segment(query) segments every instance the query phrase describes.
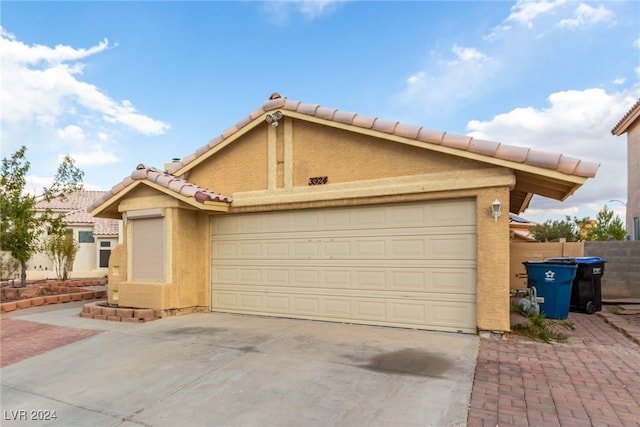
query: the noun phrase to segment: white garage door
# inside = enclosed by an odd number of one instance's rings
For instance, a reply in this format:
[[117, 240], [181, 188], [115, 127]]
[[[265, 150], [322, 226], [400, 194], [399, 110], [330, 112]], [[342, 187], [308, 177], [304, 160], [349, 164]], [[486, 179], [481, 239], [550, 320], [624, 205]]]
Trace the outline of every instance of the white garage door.
[[476, 332], [476, 246], [475, 201], [461, 200], [276, 212], [219, 216], [212, 218], [212, 310], [217, 311], [450, 331]]

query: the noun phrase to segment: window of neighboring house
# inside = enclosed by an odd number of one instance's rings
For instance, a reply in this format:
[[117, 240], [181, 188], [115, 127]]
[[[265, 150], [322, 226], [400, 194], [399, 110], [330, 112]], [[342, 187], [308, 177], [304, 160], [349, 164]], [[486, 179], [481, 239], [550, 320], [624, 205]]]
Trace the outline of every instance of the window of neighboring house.
[[99, 258], [99, 268], [107, 268], [108, 266], [110, 256], [111, 252], [111, 242], [107, 241], [101, 241], [100, 243]]
[[640, 217], [634, 217], [633, 220], [634, 236], [634, 240], [640, 240]]
[[132, 226], [132, 280], [145, 281], [154, 281], [161, 282], [165, 280], [164, 275], [164, 218], [160, 217], [142, 218], [131, 220]]
[[93, 231], [79, 231], [78, 234], [78, 242], [81, 243], [94, 243]]

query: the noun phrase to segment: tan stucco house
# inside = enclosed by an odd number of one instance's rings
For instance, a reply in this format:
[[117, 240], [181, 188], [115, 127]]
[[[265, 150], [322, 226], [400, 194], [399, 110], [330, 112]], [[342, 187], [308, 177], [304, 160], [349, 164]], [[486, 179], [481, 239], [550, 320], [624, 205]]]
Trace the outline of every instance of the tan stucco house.
[[[109, 270], [109, 302], [120, 306], [153, 308], [172, 314], [203, 310], [474, 333], [479, 330], [502, 331], [509, 330], [509, 212], [524, 212], [534, 194], [563, 201], [598, 171], [598, 165], [557, 154], [475, 139], [291, 100], [274, 93], [262, 106], [181, 161], [166, 165], [165, 171], [142, 165], [88, 208], [94, 216], [124, 220], [124, 242], [112, 254]], [[501, 204], [501, 216], [493, 215], [492, 204]]]
[[620, 136], [627, 133], [627, 191], [626, 214], [626, 226], [627, 232], [632, 240], [640, 240], [640, 100], [638, 100], [611, 131], [613, 135]]

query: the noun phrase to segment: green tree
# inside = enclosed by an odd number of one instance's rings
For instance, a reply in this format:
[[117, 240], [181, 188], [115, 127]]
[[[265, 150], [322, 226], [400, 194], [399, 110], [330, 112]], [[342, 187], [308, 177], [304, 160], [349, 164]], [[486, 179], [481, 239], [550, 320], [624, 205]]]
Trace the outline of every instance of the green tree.
[[624, 240], [626, 236], [626, 231], [623, 223], [619, 216], [614, 214], [613, 210], [609, 210], [606, 204], [601, 211], [597, 215], [596, 224], [587, 231], [586, 240], [591, 241], [622, 240]]
[[58, 279], [67, 280], [68, 276], [68, 271], [70, 270], [76, 255], [79, 250], [80, 246], [73, 237], [72, 230], [68, 229], [63, 233], [50, 234], [44, 241], [42, 246], [42, 250], [52, 262]]
[[[0, 173], [0, 249], [9, 251], [13, 257], [21, 263], [21, 286], [26, 286], [26, 263], [39, 246], [41, 236], [46, 232], [52, 235], [64, 233], [64, 227], [61, 215], [54, 213], [49, 207], [40, 213], [35, 211], [35, 207], [38, 197], [25, 192], [26, 176], [30, 168], [30, 163], [25, 159], [26, 147], [24, 145], [9, 158], [3, 158]], [[68, 194], [82, 189], [82, 180], [84, 173], [76, 167], [72, 158], [67, 155], [59, 166], [52, 185], [43, 189], [43, 194], [38, 198], [48, 201], [59, 198], [64, 200]]]
[[576, 218], [572, 219], [570, 216], [566, 216], [565, 220], [548, 220], [541, 224], [539, 224], [530, 228], [531, 233], [536, 240], [544, 242], [556, 240], [560, 238], [565, 238], [568, 242], [580, 241], [580, 221]]

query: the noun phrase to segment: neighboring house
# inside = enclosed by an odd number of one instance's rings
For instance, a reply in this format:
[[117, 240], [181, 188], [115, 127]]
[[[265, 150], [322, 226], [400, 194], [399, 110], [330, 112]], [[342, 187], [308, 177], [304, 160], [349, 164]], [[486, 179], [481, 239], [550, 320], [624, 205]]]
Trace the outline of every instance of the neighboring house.
[[640, 101], [639, 99], [611, 131], [613, 135], [620, 136], [627, 133], [627, 191], [626, 214], [626, 223], [627, 233], [632, 240], [640, 240]]
[[509, 219], [510, 235], [513, 240], [520, 241], [535, 241], [535, 239], [531, 233], [529, 229], [537, 224], [516, 215], [512, 213], [509, 214]]
[[[49, 202], [42, 200], [37, 202], [35, 211], [42, 211], [48, 207], [54, 212], [64, 215], [64, 222], [67, 228], [71, 230], [75, 241], [79, 243], [80, 248], [76, 256], [69, 277], [88, 277], [105, 276], [108, 271], [108, 263], [111, 250], [119, 244], [119, 230], [121, 221], [113, 219], [96, 218], [87, 213], [87, 207], [106, 192], [102, 191], [78, 191], [70, 194], [64, 199], [56, 199]], [[55, 278], [52, 261], [43, 253], [39, 252], [34, 254], [27, 264], [28, 278]]]
[[[113, 251], [109, 271], [109, 302], [126, 307], [149, 307], [173, 314], [204, 310], [449, 331], [509, 331], [509, 212], [524, 212], [534, 194], [564, 201], [597, 172], [598, 165], [561, 155], [472, 138], [290, 100], [275, 93], [259, 108], [181, 161], [167, 165], [167, 172], [140, 164], [134, 172], [88, 208], [94, 216], [124, 220], [124, 243]], [[502, 216], [492, 216], [492, 206], [498, 202], [502, 207]]]

